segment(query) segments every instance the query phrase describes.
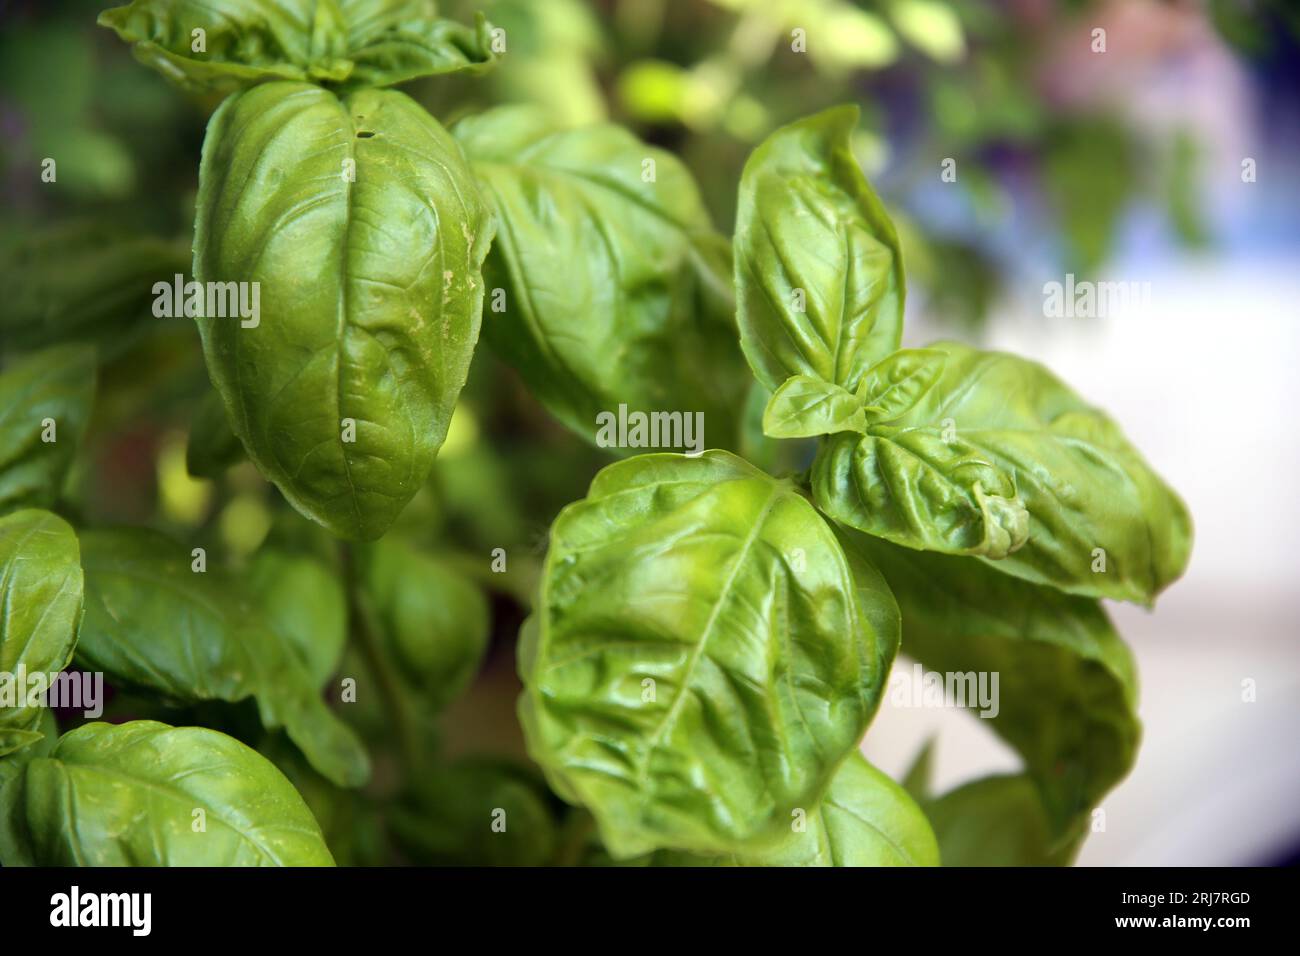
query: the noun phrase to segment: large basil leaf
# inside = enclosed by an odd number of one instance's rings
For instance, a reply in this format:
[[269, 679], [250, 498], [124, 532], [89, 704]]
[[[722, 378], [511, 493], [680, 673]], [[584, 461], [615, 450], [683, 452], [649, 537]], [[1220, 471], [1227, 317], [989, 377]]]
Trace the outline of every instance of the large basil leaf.
[[855, 391], [868, 368], [898, 347], [901, 334], [905, 286], [899, 241], [885, 209], [862, 174], [849, 146], [858, 115], [857, 107], [837, 107], [785, 126], [770, 135], [748, 159], [741, 178], [734, 247], [735, 274], [741, 344], [755, 374], [769, 389], [777, 389], [789, 376], [806, 375]]
[[0, 310], [0, 341], [5, 348], [32, 349], [72, 340], [94, 341], [102, 354], [119, 349], [131, 330], [155, 321], [150, 313], [154, 284], [189, 270], [189, 245], [132, 233], [113, 224], [98, 222], [60, 223], [28, 233], [0, 253], [0, 283], [6, 291], [4, 310]]
[[988, 718], [991, 728], [1022, 755], [1029, 778], [1037, 785], [1053, 837], [1067, 843], [1077, 838], [1088, 811], [1131, 769], [1140, 737], [1135, 670], [1132, 657], [1097, 601], [1071, 595], [1002, 574], [973, 559], [918, 552], [852, 532], [843, 538], [846, 548], [865, 555], [890, 583], [903, 615], [903, 651], [929, 670], [945, 673], [998, 674], [997, 713]]
[[217, 570], [191, 571], [190, 551], [153, 532], [91, 530], [82, 534], [82, 556], [86, 577], [86, 611], [75, 658], [84, 669], [105, 672], [114, 682], [152, 692], [169, 701], [184, 703], [213, 700], [236, 702], [254, 696], [263, 724], [268, 728], [282, 727], [321, 773], [339, 785], [356, 786], [366, 781], [369, 771], [365, 750], [350, 729], [325, 705], [312, 674], [294, 651], [292, 639], [269, 626], [253, 602]]
[[[225, 403], [233, 428], [256, 465], [299, 510], [342, 537], [372, 539], [382, 534], [425, 480], [443, 440], [478, 336], [483, 289], [480, 269], [494, 227], [456, 144], [430, 115], [402, 93], [366, 90], [341, 99], [317, 86], [270, 82], [229, 98], [212, 117], [204, 145], [196, 223], [195, 272], [203, 282], [260, 282], [260, 322], [248, 328], [237, 318], [199, 318], [209, 374]], [[344, 176], [355, 163], [355, 183]]]
[[[589, 441], [596, 441], [598, 415], [626, 406], [631, 412], [701, 412], [709, 446], [732, 445], [748, 379], [737, 351], [725, 239], [715, 233], [687, 168], [671, 154], [643, 143], [620, 127], [604, 124], [569, 130], [557, 129], [540, 110], [501, 108], [461, 121], [454, 129], [499, 220], [498, 234], [484, 270], [490, 289], [503, 289], [504, 299], [485, 315], [484, 335], [494, 349], [518, 370], [534, 394], [562, 422]], [[643, 177], [653, 163], [653, 180]]]
[[6, 865], [79, 866], [328, 866], [334, 864], [316, 823], [302, 799], [272, 763], [240, 742], [216, 731], [195, 727], [175, 728], [153, 721], [135, 721], [119, 725], [92, 722], [63, 736], [49, 755], [31, 760], [20, 774], [0, 789], [0, 858]]
[[[489, 29], [481, 15], [474, 29], [436, 18], [433, 0], [135, 0], [102, 13], [98, 21], [132, 45], [136, 58], [184, 88], [226, 92], [268, 80], [303, 80], [349, 86], [384, 86], [427, 75], [486, 68], [494, 58], [489, 48]], [[195, 34], [203, 30], [201, 45]]]
[[898, 621], [887, 588], [856, 582], [831, 529], [789, 483], [774, 480], [733, 455], [713, 450], [697, 459], [665, 454], [642, 456], [608, 467], [597, 475], [585, 500], [568, 506], [554, 522], [535, 625], [524, 629], [519, 658], [525, 689], [519, 705], [530, 751], [561, 795], [592, 810], [608, 851], [620, 859], [662, 847], [708, 854], [744, 853], [777, 840], [795, 808], [815, 808], [842, 759], [853, 749], [873, 713], [897, 640], [877, 623]]
[[487, 648], [489, 625], [487, 602], [479, 588], [452, 567], [406, 544], [389, 538], [369, 547], [362, 559], [362, 581], [385, 646], [400, 677], [429, 709], [439, 711], [460, 695], [478, 672]]
[[340, 582], [333, 572], [315, 557], [265, 547], [252, 559], [245, 576], [250, 594], [270, 628], [287, 640], [290, 648], [305, 666], [314, 686], [322, 687], [337, 670], [347, 636], [348, 616], [347, 600]]
[[1077, 594], [1148, 602], [1182, 573], [1190, 552], [1191, 528], [1187, 509], [1103, 412], [1087, 404], [1039, 364], [1004, 353], [978, 351], [954, 342], [933, 346], [948, 357], [938, 381], [899, 418], [869, 425], [865, 436], [843, 433], [826, 440], [813, 466], [811, 487], [818, 506], [837, 521], [912, 548], [980, 556], [1003, 572]]
[[[20, 666], [25, 675], [51, 675], [62, 671], [72, 656], [83, 603], [83, 580], [77, 539], [71, 527], [56, 515], [41, 510], [23, 510], [0, 518], [0, 758], [40, 740], [43, 706], [27, 706], [28, 682], [17, 679]], [[4, 682], [14, 694], [13, 702], [5, 702]]]
[[94, 349], [83, 345], [63, 345], [44, 349], [12, 363], [0, 374], [0, 513], [23, 507], [48, 507], [59, 499], [68, 470], [87, 427], [95, 391], [96, 373]]
[[939, 848], [927, 817], [900, 785], [871, 765], [857, 752], [850, 755], [836, 772], [821, 803], [790, 822], [789, 833], [773, 847], [755, 854], [710, 859], [664, 850], [653, 861], [658, 865], [814, 866], [864, 867], [871, 866], [938, 866]]

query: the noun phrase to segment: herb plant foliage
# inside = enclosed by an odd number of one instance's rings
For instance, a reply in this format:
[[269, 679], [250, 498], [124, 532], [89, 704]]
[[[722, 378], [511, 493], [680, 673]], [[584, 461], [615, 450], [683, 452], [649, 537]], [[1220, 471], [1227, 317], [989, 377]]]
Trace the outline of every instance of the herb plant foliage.
[[[61, 733], [45, 707], [0, 705], [0, 861], [6, 864], [312, 865], [397, 858], [413, 862], [704, 865], [907, 865], [1069, 862], [1092, 809], [1132, 766], [1140, 736], [1134, 663], [1098, 599], [1151, 603], [1185, 569], [1192, 539], [1188, 511], [1108, 416], [1035, 362], [950, 342], [903, 350], [904, 251], [888, 213], [849, 150], [856, 108], [835, 108], [776, 130], [751, 155], [740, 182], [736, 231], [730, 242], [713, 227], [684, 164], [613, 124], [565, 129], [529, 108], [495, 108], [447, 127], [393, 85], [423, 76], [487, 70], [507, 46], [493, 24], [439, 20], [424, 0], [137, 0], [100, 16], [148, 67], [215, 103], [199, 165], [192, 272], [200, 284], [257, 283], [260, 319], [193, 313], [212, 389], [196, 408], [187, 457], [193, 473], [212, 476], [245, 455], [296, 511], [245, 564], [209, 567], [191, 543], [145, 529], [88, 527], [64, 498], [95, 403], [100, 300], [94, 289], [32, 280], [0, 374], [0, 670], [98, 672], [141, 713], [174, 718], [87, 722]], [[710, 449], [699, 454], [621, 452], [555, 520], [538, 574], [503, 586], [531, 610], [518, 640], [519, 719], [535, 768], [437, 752], [438, 718], [471, 684], [488, 648], [491, 576], [523, 542], [467, 563], [433, 552], [408, 533], [482, 338], [558, 421], [594, 443], [598, 416], [619, 408], [703, 411]], [[1023, 771], [934, 795], [925, 781], [928, 754], [900, 786], [858, 753], [899, 651], [937, 671], [998, 671], [1002, 698], [991, 728], [1023, 757]], [[176, 250], [145, 243], [78, 275], [137, 302], [146, 283], [170, 280]], [[755, 465], [792, 441], [806, 468], [776, 475]]]

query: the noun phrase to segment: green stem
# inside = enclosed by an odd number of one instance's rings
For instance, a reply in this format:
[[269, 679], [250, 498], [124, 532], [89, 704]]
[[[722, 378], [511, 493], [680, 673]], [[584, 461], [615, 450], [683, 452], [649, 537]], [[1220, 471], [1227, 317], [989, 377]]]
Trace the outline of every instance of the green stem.
[[398, 752], [407, 775], [411, 775], [421, 764], [421, 748], [415, 720], [407, 705], [407, 700], [396, 671], [380, 643], [374, 614], [357, 572], [351, 546], [340, 541], [339, 552], [348, 599], [350, 624], [349, 629], [350, 640], [355, 641], [376, 681], [396, 737]]

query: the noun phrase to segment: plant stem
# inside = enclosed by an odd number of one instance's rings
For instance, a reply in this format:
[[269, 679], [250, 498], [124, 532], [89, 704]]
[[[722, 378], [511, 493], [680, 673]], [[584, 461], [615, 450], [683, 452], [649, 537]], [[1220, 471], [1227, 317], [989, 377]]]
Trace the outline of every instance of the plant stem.
[[373, 612], [359, 579], [351, 546], [340, 541], [339, 550], [349, 607], [349, 635], [361, 652], [374, 677], [386, 711], [393, 728], [402, 765], [409, 778], [421, 763], [421, 750], [418, 731], [395, 669], [380, 642]]

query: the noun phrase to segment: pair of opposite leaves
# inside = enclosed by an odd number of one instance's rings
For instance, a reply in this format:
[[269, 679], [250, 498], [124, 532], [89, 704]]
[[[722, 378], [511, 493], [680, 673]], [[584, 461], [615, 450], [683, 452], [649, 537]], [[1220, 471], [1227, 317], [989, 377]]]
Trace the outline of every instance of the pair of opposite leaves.
[[[222, 44], [190, 54], [189, 31], [216, 19], [206, 5], [139, 1], [100, 18], [135, 45], [139, 58], [188, 85], [219, 90], [288, 77], [321, 83], [264, 82], [231, 96], [213, 116], [203, 148], [193, 270], [200, 282], [258, 282], [263, 323], [244, 329], [233, 319], [199, 319], [208, 368], [234, 431], [260, 469], [298, 509], [342, 537], [368, 539], [381, 536], [427, 476], [445, 432], [478, 338], [485, 287], [505, 291], [504, 309], [485, 333], [559, 419], [591, 439], [597, 414], [622, 402], [652, 411], [680, 404], [702, 411], [720, 436], [731, 433], [746, 383], [735, 354], [726, 242], [713, 231], [694, 184], [680, 162], [611, 125], [563, 132], [527, 109], [499, 109], [459, 124], [454, 141], [434, 119], [401, 93], [371, 88], [409, 78], [409, 71], [334, 73], [337, 49], [399, 49], [395, 36], [435, 29], [424, 3], [389, 2], [374, 10], [349, 0], [320, 4], [250, 0], [220, 4]], [[486, 48], [456, 57], [471, 45], [440, 26], [447, 54], [421, 73], [480, 68], [491, 60]], [[655, 176], [643, 179], [645, 161], [655, 163]], [[345, 24], [339, 41], [330, 23]]]
[[[837, 109], [781, 129], [754, 153], [742, 179], [735, 252], [741, 345], [761, 383], [775, 390], [764, 423], [774, 437], [826, 435], [812, 472], [811, 503], [790, 486], [721, 451], [696, 461], [653, 455], [612, 466], [555, 522], [537, 618], [521, 643], [522, 715], [532, 752], [559, 793], [590, 808], [613, 855], [625, 858], [659, 848], [715, 859], [879, 862], [869, 837], [900, 830], [906, 796], [852, 817], [855, 827], [830, 834], [817, 816], [801, 834], [790, 831], [789, 813], [832, 804], [839, 775], [856, 773], [854, 748], [873, 712], [899, 640], [898, 595], [905, 648], [931, 668], [1001, 672], [1006, 693], [997, 731], [1021, 751], [1043, 838], [1041, 861], [1066, 855], [1082, 813], [1128, 769], [1138, 741], [1132, 662], [1094, 598], [1105, 596], [1148, 602], [1183, 569], [1191, 539], [1186, 510], [1109, 421], [1035, 363], [952, 344], [899, 352], [903, 291], [898, 240], [847, 149], [854, 112]], [[945, 822], [987, 798], [987, 787], [972, 787], [932, 804]], [[1095, 548], [1104, 548], [1110, 565], [1094, 571]], [[989, 784], [1024, 796], [1016, 779]]]

